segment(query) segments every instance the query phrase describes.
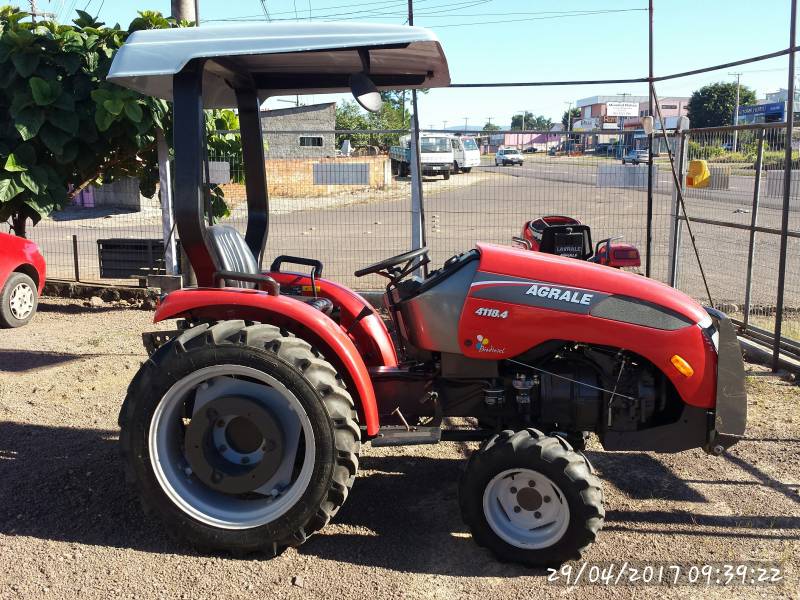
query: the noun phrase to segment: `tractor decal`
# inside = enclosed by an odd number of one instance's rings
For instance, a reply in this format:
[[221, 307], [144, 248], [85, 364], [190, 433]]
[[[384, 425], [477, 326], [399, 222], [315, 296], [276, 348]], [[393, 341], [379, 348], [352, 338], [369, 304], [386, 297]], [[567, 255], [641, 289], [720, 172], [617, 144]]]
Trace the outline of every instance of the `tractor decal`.
[[580, 314], [589, 314], [591, 308], [610, 296], [601, 292], [546, 282], [518, 278], [490, 279], [480, 281], [480, 279], [491, 275], [479, 272], [471, 286], [471, 296], [476, 298], [556, 310]]

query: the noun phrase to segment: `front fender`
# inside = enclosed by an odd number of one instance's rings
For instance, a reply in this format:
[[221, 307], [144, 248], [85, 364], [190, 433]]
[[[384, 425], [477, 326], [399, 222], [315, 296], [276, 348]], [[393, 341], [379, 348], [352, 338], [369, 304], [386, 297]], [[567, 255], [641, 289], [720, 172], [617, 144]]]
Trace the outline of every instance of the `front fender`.
[[194, 288], [174, 291], [164, 298], [155, 311], [154, 322], [159, 322], [170, 318], [189, 317], [204, 320], [225, 320], [236, 319], [251, 320], [275, 325], [288, 330], [318, 347], [329, 361], [343, 374], [356, 391], [357, 401], [369, 436], [377, 435], [379, 427], [378, 411], [374, 390], [365, 363], [351, 340], [334, 321], [326, 315], [302, 302], [285, 296], [271, 296], [259, 290], [235, 288]]

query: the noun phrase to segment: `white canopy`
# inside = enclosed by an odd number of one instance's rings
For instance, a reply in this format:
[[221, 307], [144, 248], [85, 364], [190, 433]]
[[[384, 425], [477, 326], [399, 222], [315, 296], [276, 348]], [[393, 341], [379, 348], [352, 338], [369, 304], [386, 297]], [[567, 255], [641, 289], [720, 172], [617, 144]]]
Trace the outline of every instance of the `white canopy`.
[[251, 77], [262, 99], [275, 95], [344, 92], [349, 90], [348, 79], [350, 74], [362, 71], [362, 59], [357, 50], [369, 50], [369, 74], [379, 89], [395, 89], [448, 86], [450, 82], [447, 62], [438, 39], [433, 32], [425, 28], [396, 25], [357, 23], [296, 23], [292, 22], [198, 27], [138, 31], [132, 34], [116, 54], [108, 76], [109, 81], [147, 95], [172, 100], [172, 77], [194, 59], [207, 59], [203, 83], [204, 105], [209, 108], [234, 107], [236, 103], [232, 81], [239, 77]]

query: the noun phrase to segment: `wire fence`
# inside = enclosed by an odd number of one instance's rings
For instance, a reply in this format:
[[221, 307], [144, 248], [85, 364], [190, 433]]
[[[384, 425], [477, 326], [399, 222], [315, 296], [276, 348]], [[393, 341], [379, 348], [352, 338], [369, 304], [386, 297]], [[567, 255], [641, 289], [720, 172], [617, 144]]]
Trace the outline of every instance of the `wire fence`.
[[[647, 245], [648, 216], [646, 139], [606, 132], [499, 131], [475, 137], [478, 153], [468, 167], [466, 154], [447, 151], [439, 157], [423, 152], [424, 237], [434, 266], [480, 241], [510, 244], [530, 219], [553, 214], [572, 216], [590, 226], [594, 241], [619, 235], [640, 250], [643, 266], [650, 257], [651, 277], [670, 283], [705, 302], [704, 286], [684, 220], [678, 211], [672, 174], [663, 141], [655, 158], [650, 226], [652, 241]], [[266, 153], [270, 207], [270, 232], [264, 263], [280, 253], [322, 259], [326, 276], [358, 290], [379, 290], [385, 282], [377, 276], [356, 279], [355, 269], [412, 248], [412, 180], [390, 149], [404, 132], [383, 129], [369, 132], [323, 130], [271, 132]], [[784, 165], [785, 124], [690, 130], [669, 138], [669, 144], [687, 172], [692, 160], [705, 160], [710, 175], [704, 187], [683, 186], [686, 207], [715, 303], [751, 326], [774, 331]], [[160, 199], [142, 197], [135, 181], [127, 180], [82, 192], [70, 206], [45, 219], [28, 233], [47, 257], [49, 278], [129, 284], [165, 268]], [[787, 339], [800, 339], [795, 319], [800, 315], [800, 217], [800, 173], [793, 173], [785, 303]], [[229, 214], [220, 220], [244, 231], [247, 209], [243, 167], [238, 157], [210, 155], [209, 179], [221, 188]], [[360, 145], [354, 153], [341, 153], [342, 142], [357, 139]], [[457, 140], [450, 132], [431, 132], [423, 135]], [[431, 170], [438, 160], [440, 171]]]

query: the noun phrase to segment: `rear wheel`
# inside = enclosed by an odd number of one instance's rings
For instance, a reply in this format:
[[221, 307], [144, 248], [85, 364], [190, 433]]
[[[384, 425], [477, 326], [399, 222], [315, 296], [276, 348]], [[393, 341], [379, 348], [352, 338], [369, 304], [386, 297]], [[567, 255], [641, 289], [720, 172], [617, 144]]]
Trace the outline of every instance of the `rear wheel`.
[[38, 298], [37, 287], [33, 279], [24, 273], [12, 272], [0, 292], [0, 326], [7, 328], [15, 328], [26, 324], [34, 317], [38, 304]]
[[120, 446], [128, 478], [137, 489], [146, 513], [156, 514], [171, 534], [203, 549], [226, 550], [238, 554], [261, 550], [273, 556], [286, 547], [303, 543], [307, 537], [325, 525], [344, 503], [356, 475], [360, 445], [360, 432], [353, 403], [334, 370], [309, 344], [270, 325], [247, 325], [242, 321], [224, 321], [211, 326], [205, 324], [190, 329], [159, 349], [142, 367], [132, 382], [120, 415]]
[[472, 169], [472, 167], [464, 167], [460, 170], [464, 173], [470, 173]]
[[492, 551], [499, 559], [533, 566], [552, 566], [580, 557], [582, 551], [593, 542], [604, 521], [603, 496], [599, 479], [591, 473], [587, 461], [561, 439], [546, 435], [533, 428], [516, 432], [506, 431], [491, 437], [470, 459], [459, 486], [459, 501], [463, 519], [470, 528], [476, 542]]

